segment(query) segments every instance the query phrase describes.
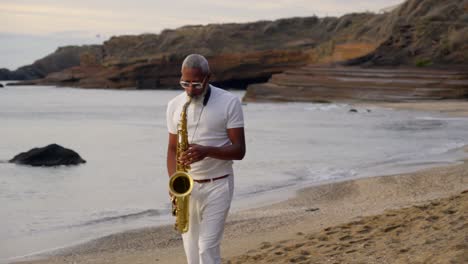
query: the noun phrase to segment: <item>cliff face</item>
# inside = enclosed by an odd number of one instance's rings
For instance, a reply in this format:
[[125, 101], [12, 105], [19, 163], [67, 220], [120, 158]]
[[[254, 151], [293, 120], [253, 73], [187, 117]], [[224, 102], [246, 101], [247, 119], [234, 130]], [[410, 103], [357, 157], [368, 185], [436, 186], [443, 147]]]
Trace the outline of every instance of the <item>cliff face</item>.
[[379, 15], [367, 14], [352, 14], [337, 18], [320, 18], [314, 17], [282, 19], [274, 21], [263, 21], [241, 24], [221, 24], [202, 26], [187, 26], [172, 30], [166, 30], [159, 34], [146, 34], [135, 36], [126, 36], [112, 37], [102, 45], [102, 60], [100, 64], [91, 66], [83, 65], [66, 69], [58, 73], [54, 73], [35, 83], [84, 87], [111, 88], [122, 88], [133, 87], [145, 89], [176, 87], [180, 76], [180, 66], [184, 57], [191, 53], [199, 53], [205, 55], [210, 62], [214, 83], [230, 87], [245, 88], [248, 84], [266, 81], [273, 74], [315, 62], [341, 60], [367, 54], [389, 34], [385, 27], [377, 28], [372, 27], [376, 20], [385, 20], [386, 15]]
[[366, 32], [360, 31], [361, 27], [366, 25], [377, 16], [372, 14], [352, 14], [338, 18], [327, 18], [321, 19], [314, 17], [282, 19], [274, 21], [263, 21], [241, 24], [216, 24], [204, 26], [187, 26], [172, 30], [165, 30], [159, 35], [145, 34], [147, 35], [113, 37], [104, 43], [104, 50], [105, 54], [104, 63], [108, 65], [122, 64], [136, 62], [146, 62], [163, 57], [177, 58], [192, 53], [197, 52], [208, 57], [213, 57], [223, 54], [235, 54], [240, 53], [273, 50], [299, 50], [304, 51], [315, 47], [334, 38], [339, 38], [345, 41], [360, 39], [374, 42], [379, 36], [384, 37], [388, 33], [377, 30]]
[[[409, 0], [398, 8], [389, 13], [384, 17], [375, 17], [373, 29], [385, 27], [391, 34], [374, 50], [364, 56], [351, 59], [337, 65], [325, 66], [310, 65], [288, 70], [280, 74], [275, 74], [268, 83], [249, 85], [244, 101], [263, 101], [267, 100], [298, 101], [374, 100], [389, 101], [456, 99], [468, 99], [468, 1], [452, 0], [441, 1], [433, 0]], [[341, 49], [335, 44], [333, 53], [337, 53]], [[343, 67], [353, 65], [362, 67]], [[399, 66], [391, 68], [387, 66]], [[433, 66], [424, 69], [425, 66]]]
[[72, 46], [60, 47], [53, 53], [45, 57], [34, 62], [33, 64], [21, 67], [14, 71], [10, 71], [7, 69], [0, 69], [0, 80], [29, 80], [43, 78], [51, 73], [63, 70], [71, 67], [80, 65], [81, 60], [83, 64], [89, 62], [92, 57], [96, 64], [100, 64], [102, 59], [102, 49], [100, 45], [89, 45], [87, 46]]
[[425, 66], [441, 64], [468, 64], [468, 0], [448, 0], [444, 1], [432, 0], [409, 0], [390, 14], [394, 18], [395, 22], [390, 35], [375, 51], [367, 55], [348, 62], [347, 65], [362, 65], [366, 66], [381, 65], [404, 65]]
[[[468, 60], [468, 28], [468, 0], [409, 0], [393, 11], [381, 14], [362, 13], [345, 15], [339, 18], [320, 18], [314, 17], [294, 18], [238, 24], [222, 24], [185, 26], [174, 30], [165, 30], [159, 34], [145, 34], [134, 36], [116, 36], [82, 55], [66, 59], [67, 64], [61, 63], [55, 67], [50, 67], [55, 63], [42, 58], [43, 64], [35, 62], [35, 67], [21, 70], [31, 76], [39, 77], [49, 74], [45, 78], [32, 83], [101, 88], [127, 88], [150, 89], [177, 87], [180, 71], [180, 66], [184, 57], [191, 53], [199, 53], [208, 57], [213, 73], [213, 82], [224, 87], [244, 88], [249, 84], [267, 81], [273, 75], [310, 64], [319, 63], [370, 66], [378, 65], [391, 66], [401, 65], [414, 66], [466, 64]], [[51, 55], [60, 58], [65, 57], [57, 52]]]

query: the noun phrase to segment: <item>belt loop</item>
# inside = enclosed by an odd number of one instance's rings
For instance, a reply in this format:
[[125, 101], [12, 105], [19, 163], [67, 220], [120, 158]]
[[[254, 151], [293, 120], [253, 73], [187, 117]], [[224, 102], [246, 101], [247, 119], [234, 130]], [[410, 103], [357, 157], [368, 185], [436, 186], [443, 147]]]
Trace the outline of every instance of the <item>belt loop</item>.
[[210, 178], [211, 183], [213, 183], [213, 178]]

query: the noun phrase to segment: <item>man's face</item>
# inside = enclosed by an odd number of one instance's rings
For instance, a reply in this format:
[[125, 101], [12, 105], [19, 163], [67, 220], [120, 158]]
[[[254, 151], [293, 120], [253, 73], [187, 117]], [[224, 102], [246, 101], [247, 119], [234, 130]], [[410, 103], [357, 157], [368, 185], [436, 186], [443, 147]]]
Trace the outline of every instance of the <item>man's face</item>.
[[194, 85], [189, 85], [188, 87], [184, 88], [187, 94], [192, 97], [196, 97], [195, 98], [199, 96], [203, 93], [206, 88], [208, 82], [209, 76], [202, 73], [202, 70], [198, 68], [192, 68], [184, 67], [181, 72], [181, 74], [182, 72], [181, 81], [191, 83], [202, 83], [202, 87], [199, 89], [195, 88]]

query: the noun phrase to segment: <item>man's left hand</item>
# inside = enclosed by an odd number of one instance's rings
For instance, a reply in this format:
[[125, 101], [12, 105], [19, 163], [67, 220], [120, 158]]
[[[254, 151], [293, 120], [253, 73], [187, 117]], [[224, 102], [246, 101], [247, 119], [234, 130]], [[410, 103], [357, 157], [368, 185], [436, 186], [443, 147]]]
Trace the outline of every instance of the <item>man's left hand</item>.
[[202, 160], [208, 156], [208, 147], [200, 145], [194, 144], [190, 144], [188, 150], [182, 153], [181, 157], [179, 161], [183, 164], [185, 165], [189, 165], [195, 162]]

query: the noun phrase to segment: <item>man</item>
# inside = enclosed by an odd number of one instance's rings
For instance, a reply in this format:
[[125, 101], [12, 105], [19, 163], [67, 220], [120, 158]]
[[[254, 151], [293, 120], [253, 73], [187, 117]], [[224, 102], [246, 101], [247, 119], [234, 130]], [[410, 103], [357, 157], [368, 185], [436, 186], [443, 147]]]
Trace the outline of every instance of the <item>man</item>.
[[[245, 143], [243, 114], [240, 101], [238, 97], [226, 91], [208, 84], [210, 73], [208, 62], [202, 55], [193, 54], [186, 57], [182, 64], [180, 84], [185, 91], [171, 100], [167, 108], [167, 124], [169, 132], [169, 137], [167, 157], [167, 169], [170, 177], [175, 171], [177, 162], [191, 166], [189, 173], [195, 181], [190, 198], [189, 211], [189, 230], [182, 235], [185, 252], [189, 264], [221, 264], [220, 249], [220, 243], [223, 235], [225, 219], [229, 210], [233, 194], [234, 181], [233, 177], [232, 160], [242, 160], [246, 150]], [[177, 126], [183, 106], [187, 100], [187, 96], [192, 96], [192, 101], [187, 110], [187, 126], [189, 143], [189, 149], [182, 154], [180, 159], [176, 161], [177, 133]]]

